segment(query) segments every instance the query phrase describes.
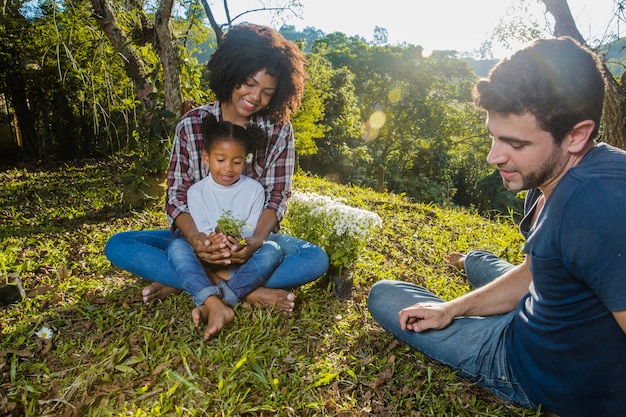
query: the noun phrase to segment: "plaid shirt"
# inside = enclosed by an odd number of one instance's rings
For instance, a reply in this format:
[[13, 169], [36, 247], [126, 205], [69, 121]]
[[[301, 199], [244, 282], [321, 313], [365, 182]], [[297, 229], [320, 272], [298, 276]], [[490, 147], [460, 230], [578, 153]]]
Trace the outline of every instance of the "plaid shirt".
[[[187, 204], [187, 191], [191, 185], [201, 180], [209, 174], [209, 167], [202, 162], [203, 139], [201, 133], [201, 119], [211, 112], [219, 120], [223, 120], [221, 114], [220, 103], [216, 101], [192, 110], [182, 116], [177, 126], [167, 175], [166, 213], [171, 226], [178, 215], [189, 212]], [[279, 222], [283, 219], [287, 206], [287, 200], [291, 196], [292, 180], [295, 162], [295, 152], [293, 132], [290, 122], [285, 125], [273, 124], [265, 118], [256, 115], [252, 115], [250, 122], [266, 130], [269, 138], [265, 150], [258, 150], [252, 167], [247, 166], [244, 172], [245, 175], [260, 182], [265, 190], [265, 207], [275, 211]]]

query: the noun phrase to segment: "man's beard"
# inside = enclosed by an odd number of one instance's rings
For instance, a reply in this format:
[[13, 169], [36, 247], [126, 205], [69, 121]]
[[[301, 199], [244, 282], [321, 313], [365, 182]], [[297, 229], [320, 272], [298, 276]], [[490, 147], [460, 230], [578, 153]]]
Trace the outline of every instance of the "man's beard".
[[560, 145], [556, 145], [552, 149], [551, 153], [547, 160], [545, 160], [539, 168], [525, 175], [518, 171], [522, 178], [522, 185], [517, 189], [509, 188], [509, 183], [503, 180], [505, 187], [511, 191], [517, 192], [519, 191], [532, 189], [540, 187], [559, 174], [565, 165], [565, 162], [561, 154], [561, 149]]

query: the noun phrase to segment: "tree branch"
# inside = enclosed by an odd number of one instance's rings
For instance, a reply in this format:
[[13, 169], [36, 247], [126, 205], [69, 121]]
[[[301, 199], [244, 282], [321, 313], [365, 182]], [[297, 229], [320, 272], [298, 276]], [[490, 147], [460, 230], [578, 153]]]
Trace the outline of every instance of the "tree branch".
[[138, 97], [144, 110], [152, 109], [155, 106], [150, 94], [153, 90], [153, 85], [148, 79], [144, 65], [139, 55], [130, 45], [126, 40], [126, 36], [118, 24], [113, 11], [106, 0], [91, 0], [93, 11], [93, 16], [98, 24], [122, 59], [126, 73], [133, 83], [137, 92]]

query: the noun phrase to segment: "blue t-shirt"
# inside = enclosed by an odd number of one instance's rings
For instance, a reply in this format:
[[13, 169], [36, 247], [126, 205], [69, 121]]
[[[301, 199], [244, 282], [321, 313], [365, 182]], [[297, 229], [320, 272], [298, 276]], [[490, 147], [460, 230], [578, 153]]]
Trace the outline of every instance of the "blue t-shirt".
[[626, 416], [626, 336], [610, 312], [626, 310], [626, 152], [600, 143], [575, 167], [569, 170], [559, 182], [546, 202], [533, 228], [528, 231], [524, 252], [530, 257], [530, 267], [533, 278], [529, 293], [521, 301], [506, 336], [508, 356], [513, 371], [528, 397], [536, 404], [542, 404], [543, 408], [563, 416]]

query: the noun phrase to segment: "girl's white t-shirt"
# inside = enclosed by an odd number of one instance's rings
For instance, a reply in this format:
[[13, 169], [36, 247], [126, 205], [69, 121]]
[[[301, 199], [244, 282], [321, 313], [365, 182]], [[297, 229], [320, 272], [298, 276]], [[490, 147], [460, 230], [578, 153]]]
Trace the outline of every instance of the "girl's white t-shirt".
[[257, 223], [263, 210], [265, 201], [265, 193], [262, 185], [258, 182], [243, 175], [237, 182], [229, 186], [220, 185], [214, 181], [211, 174], [191, 186], [188, 191], [188, 203], [189, 211], [199, 231], [207, 234], [214, 231], [220, 217], [226, 210], [230, 210], [233, 217], [246, 222], [244, 237], [252, 236]]

